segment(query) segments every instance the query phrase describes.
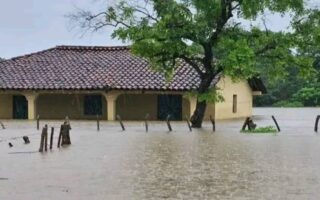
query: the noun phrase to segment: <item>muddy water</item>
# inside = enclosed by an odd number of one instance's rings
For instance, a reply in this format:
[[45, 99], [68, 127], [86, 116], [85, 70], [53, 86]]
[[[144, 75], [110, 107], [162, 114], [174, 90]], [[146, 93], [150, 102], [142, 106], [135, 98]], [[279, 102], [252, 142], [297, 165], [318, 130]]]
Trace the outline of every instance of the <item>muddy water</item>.
[[[320, 109], [255, 109], [255, 120], [258, 125], [273, 125], [270, 115], [275, 115], [283, 131], [276, 136], [270, 135], [250, 135], [240, 134], [239, 130], [242, 125], [242, 120], [217, 122], [217, 132], [212, 134], [210, 123], [205, 123], [204, 128], [190, 133], [185, 123], [172, 123], [173, 132], [169, 133], [165, 123], [152, 122], [146, 135], [142, 122], [135, 122], [125, 123], [127, 131], [122, 132], [120, 126], [116, 123], [101, 122], [101, 132], [96, 131], [95, 122], [72, 121], [73, 128], [71, 134], [72, 146], [59, 149], [54, 146], [53, 150], [43, 154], [36, 152], [39, 146], [40, 132], [35, 129], [35, 122], [11, 121], [3, 121], [8, 129], [0, 131], [0, 199], [20, 200], [47, 199], [73, 199], [77, 200], [98, 199], [276, 199], [320, 199], [320, 137], [313, 132], [314, 120]], [[28, 145], [24, 145], [21, 136], [27, 134], [32, 142]], [[54, 126], [57, 131], [60, 122], [50, 121], [48, 126]], [[8, 147], [8, 142], [14, 144], [13, 148]]]

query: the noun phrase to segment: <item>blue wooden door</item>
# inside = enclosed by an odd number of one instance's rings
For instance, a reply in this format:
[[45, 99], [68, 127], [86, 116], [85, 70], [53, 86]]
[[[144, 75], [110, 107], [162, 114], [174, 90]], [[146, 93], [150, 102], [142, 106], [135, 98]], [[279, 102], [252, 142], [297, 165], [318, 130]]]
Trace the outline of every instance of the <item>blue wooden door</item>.
[[13, 98], [13, 118], [16, 119], [27, 119], [28, 117], [28, 105], [27, 101], [25, 97], [21, 95], [14, 95]]
[[182, 96], [180, 95], [158, 95], [158, 120], [164, 120], [166, 119], [169, 114], [170, 116], [170, 120], [182, 120]]

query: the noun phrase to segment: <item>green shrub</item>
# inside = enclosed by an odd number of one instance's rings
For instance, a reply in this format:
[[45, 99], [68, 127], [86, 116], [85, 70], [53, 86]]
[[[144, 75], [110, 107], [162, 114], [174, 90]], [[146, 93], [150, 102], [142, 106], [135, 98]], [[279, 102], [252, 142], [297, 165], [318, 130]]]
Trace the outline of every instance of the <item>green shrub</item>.
[[292, 101], [282, 100], [284, 101], [280, 101], [272, 105], [275, 107], [302, 107], [304, 106], [302, 102], [296, 101]]
[[241, 133], [276, 133], [278, 132], [276, 128], [272, 126], [267, 126], [265, 127], [259, 127], [253, 130], [241, 130]]

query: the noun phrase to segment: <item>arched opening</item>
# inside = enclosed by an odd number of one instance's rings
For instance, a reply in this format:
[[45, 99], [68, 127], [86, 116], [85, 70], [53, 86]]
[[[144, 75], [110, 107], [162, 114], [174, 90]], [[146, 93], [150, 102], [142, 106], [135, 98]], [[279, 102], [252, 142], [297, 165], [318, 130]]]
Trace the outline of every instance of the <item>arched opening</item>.
[[12, 109], [13, 119], [28, 119], [28, 103], [26, 97], [22, 95], [13, 95], [13, 101], [12, 105], [13, 105]]
[[102, 118], [106, 118], [106, 101], [101, 94], [40, 94], [37, 100], [37, 114], [43, 119], [64, 119], [67, 115], [71, 119], [96, 119], [97, 114]]
[[119, 96], [118, 97], [116, 103], [116, 114], [122, 116], [120, 117], [124, 120], [144, 120], [147, 113], [148, 115], [149, 113], [149, 119], [152, 120], [157, 120], [157, 95], [155, 94], [123, 94]]
[[116, 114], [121, 116], [122, 120], [144, 120], [147, 114], [149, 114], [149, 120], [162, 120], [166, 119], [167, 115], [170, 114], [171, 116], [171, 120], [182, 120], [185, 116], [189, 116], [190, 114], [189, 108], [190, 104], [188, 100], [183, 98], [180, 94], [175, 95], [169, 94], [170, 95], [164, 94], [123, 94], [118, 97], [116, 103]]

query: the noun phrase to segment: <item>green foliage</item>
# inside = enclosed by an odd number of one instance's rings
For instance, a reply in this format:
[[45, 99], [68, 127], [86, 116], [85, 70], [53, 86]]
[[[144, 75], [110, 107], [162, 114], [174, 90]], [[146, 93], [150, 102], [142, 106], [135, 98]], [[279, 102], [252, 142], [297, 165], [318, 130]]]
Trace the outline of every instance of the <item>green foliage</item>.
[[316, 87], [306, 87], [299, 90], [298, 92], [293, 95], [292, 100], [295, 101], [301, 102], [304, 106], [319, 106], [320, 104], [320, 89], [319, 85]]
[[283, 101], [279, 101], [273, 104], [274, 107], [304, 107], [304, 104], [303, 103], [298, 101], [282, 100]]
[[[121, 40], [132, 43], [132, 53], [147, 59], [152, 63], [153, 68], [162, 72], [169, 78], [179, 65], [178, 59], [184, 60], [199, 71], [212, 76], [221, 71], [230, 76], [235, 80], [249, 78], [263, 72], [269, 74], [273, 78], [279, 78], [285, 76], [288, 69], [294, 64], [301, 66], [300, 72], [307, 76], [310, 72], [310, 64], [315, 59], [304, 53], [305, 48], [304, 41], [301, 36], [311, 28], [314, 34], [320, 33], [312, 25], [319, 21], [311, 20], [301, 25], [295, 21], [292, 25], [293, 33], [273, 32], [262, 27], [253, 27], [249, 30], [244, 28], [240, 23], [234, 23], [240, 18], [252, 21], [267, 10], [276, 13], [283, 14], [289, 12], [298, 20], [303, 16], [312, 16], [305, 9], [303, 0], [262, 0], [256, 1], [246, 0], [149, 0], [132, 1], [128, 0], [122, 0], [113, 6], [108, 7], [105, 12], [95, 15], [88, 12], [81, 13], [84, 20], [82, 26], [91, 28], [95, 30], [105, 26], [114, 26], [112, 36]], [[291, 49], [296, 49], [295, 55]], [[314, 38], [315, 42], [320, 38]], [[317, 15], [310, 17], [314, 19]]]
[[223, 102], [224, 100], [224, 99], [220, 92], [218, 88], [211, 88], [206, 92], [201, 94], [196, 91], [186, 93], [185, 96], [188, 97], [197, 97], [198, 101], [202, 102], [205, 101], [211, 103]]
[[[230, 76], [235, 81], [242, 79], [247, 79], [257, 75], [262, 75], [267, 82], [271, 92], [267, 97], [258, 97], [257, 105], [266, 103], [271, 105], [280, 100], [287, 100], [296, 92], [304, 86], [304, 81], [293, 81], [303, 79], [313, 79], [317, 72], [313, 66], [320, 53], [320, 12], [315, 9], [305, 9], [305, 0], [182, 0], [121, 0], [113, 5], [106, 8], [105, 12], [93, 13], [84, 10], [72, 16], [80, 21], [80, 26], [91, 29], [95, 31], [106, 26], [113, 26], [112, 37], [131, 43], [132, 51], [135, 55], [145, 58], [151, 63], [152, 68], [163, 73], [169, 80], [183, 61], [187, 63], [198, 72], [200, 79], [200, 85], [196, 92], [200, 101], [217, 101], [222, 100], [216, 88], [210, 89], [212, 79], [219, 73]], [[274, 32], [265, 27], [252, 26], [248, 28], [242, 24], [244, 19], [252, 23], [259, 16], [263, 15], [266, 11], [281, 14], [289, 13], [292, 17], [291, 24], [287, 31]], [[295, 106], [299, 101], [308, 104], [318, 104], [313, 99], [319, 97], [310, 97], [310, 89], [304, 89], [294, 96]], [[268, 21], [269, 15], [265, 15], [263, 20]], [[314, 87], [311, 92], [319, 93]], [[289, 80], [284, 79], [289, 76]]]
[[253, 134], [257, 133], [261, 134], [266, 133], [276, 133], [278, 132], [276, 128], [272, 126], [267, 126], [265, 127], [259, 127], [253, 130], [241, 130], [241, 133]]

